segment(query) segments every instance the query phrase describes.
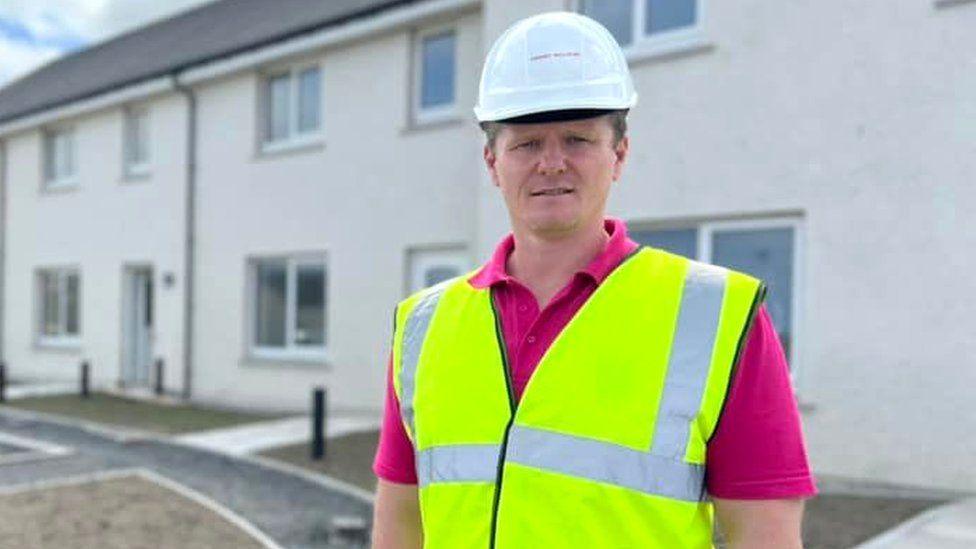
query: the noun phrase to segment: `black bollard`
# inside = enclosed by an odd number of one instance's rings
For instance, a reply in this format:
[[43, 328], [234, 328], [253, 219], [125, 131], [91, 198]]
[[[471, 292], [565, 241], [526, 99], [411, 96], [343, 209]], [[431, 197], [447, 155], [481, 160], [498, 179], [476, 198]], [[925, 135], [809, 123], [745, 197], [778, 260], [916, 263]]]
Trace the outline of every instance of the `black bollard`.
[[157, 358], [155, 362], [155, 386], [154, 390], [157, 397], [163, 395], [164, 389], [164, 360], [161, 358]]
[[88, 360], [81, 362], [81, 397], [85, 398], [89, 398], [89, 386], [90, 366]]
[[325, 429], [326, 397], [326, 389], [322, 387], [316, 387], [313, 392], [312, 442], [311, 456], [313, 460], [320, 460], [325, 458]]
[[6, 392], [7, 379], [6, 372], [6, 363], [1, 361], [0, 362], [0, 402], [5, 402], [6, 398], [5, 392]]

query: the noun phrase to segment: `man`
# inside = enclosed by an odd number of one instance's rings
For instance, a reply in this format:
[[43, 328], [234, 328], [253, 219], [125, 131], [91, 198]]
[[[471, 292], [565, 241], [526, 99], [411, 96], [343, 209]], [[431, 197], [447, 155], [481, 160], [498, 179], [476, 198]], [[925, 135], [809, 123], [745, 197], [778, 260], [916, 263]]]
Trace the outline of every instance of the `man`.
[[419, 292], [398, 305], [383, 430], [374, 468], [379, 478], [373, 538], [374, 548], [465, 547], [697, 548], [711, 546], [713, 509], [729, 547], [799, 548], [802, 499], [815, 494], [783, 352], [762, 302], [765, 286], [751, 276], [635, 245], [621, 221], [603, 217], [608, 193], [620, 176], [629, 150], [625, 115], [637, 101], [624, 56], [608, 31], [596, 22], [574, 13], [549, 13], [519, 21], [498, 39], [485, 62], [476, 114], [487, 136], [483, 160], [508, 209], [512, 231], [481, 270]]

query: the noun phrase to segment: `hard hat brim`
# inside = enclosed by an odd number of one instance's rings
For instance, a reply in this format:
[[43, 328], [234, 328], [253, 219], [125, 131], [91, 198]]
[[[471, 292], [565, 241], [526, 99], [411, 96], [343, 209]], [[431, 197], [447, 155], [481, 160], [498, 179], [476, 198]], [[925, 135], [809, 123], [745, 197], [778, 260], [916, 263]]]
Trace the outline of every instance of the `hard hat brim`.
[[629, 109], [562, 109], [528, 114], [494, 121], [498, 123], [511, 124], [532, 124], [558, 122], [580, 120], [592, 118], [620, 111], [626, 111]]

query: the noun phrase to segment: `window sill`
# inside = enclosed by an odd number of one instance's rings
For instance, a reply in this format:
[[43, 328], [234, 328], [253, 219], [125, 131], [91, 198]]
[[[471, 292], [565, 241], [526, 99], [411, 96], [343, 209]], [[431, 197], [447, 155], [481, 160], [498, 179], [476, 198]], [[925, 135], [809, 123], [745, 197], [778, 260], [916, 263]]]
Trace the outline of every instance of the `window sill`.
[[265, 142], [261, 144], [255, 158], [259, 159], [294, 153], [315, 151], [324, 149], [325, 145], [323, 137], [317, 135], [312, 137], [300, 138], [285, 141], [271, 142]]
[[81, 344], [80, 340], [74, 338], [68, 339], [69, 338], [61, 339], [41, 338], [34, 341], [34, 349], [38, 351], [53, 351], [71, 353], [77, 353], [81, 351]]
[[139, 166], [130, 166], [126, 168], [122, 176], [122, 183], [135, 183], [147, 181], [151, 178], [152, 170], [146, 165], [141, 165]]
[[41, 191], [47, 193], [58, 193], [76, 191], [79, 187], [77, 180], [73, 179], [71, 180], [46, 181], [42, 184]]
[[401, 129], [400, 134], [405, 135], [435, 130], [459, 127], [464, 125], [464, 119], [454, 114], [453, 116], [427, 120], [412, 120], [409, 125]]
[[976, 0], [935, 0], [934, 5], [936, 9], [948, 8], [957, 6], [965, 4], [976, 3]]
[[646, 39], [626, 49], [624, 54], [629, 64], [636, 65], [651, 62], [660, 62], [712, 51], [715, 47], [702, 33], [698, 32], [663, 40]]
[[332, 362], [328, 354], [316, 354], [282, 351], [278, 352], [268, 351], [256, 351], [252, 350], [240, 359], [239, 364], [244, 367], [283, 367], [321, 370], [322, 369], [331, 369]]

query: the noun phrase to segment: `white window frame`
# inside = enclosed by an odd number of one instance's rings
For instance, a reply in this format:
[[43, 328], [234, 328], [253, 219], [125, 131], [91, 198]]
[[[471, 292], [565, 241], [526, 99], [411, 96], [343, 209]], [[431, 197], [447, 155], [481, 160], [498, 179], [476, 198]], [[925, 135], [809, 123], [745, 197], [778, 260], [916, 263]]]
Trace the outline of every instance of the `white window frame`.
[[[413, 43], [412, 100], [413, 122], [418, 125], [422, 125], [458, 119], [458, 88], [459, 84], [458, 71], [459, 67], [458, 58], [460, 37], [457, 23], [443, 25], [428, 28], [415, 32]], [[434, 107], [423, 108], [422, 104], [423, 70], [423, 47], [425, 39], [444, 34], [454, 34], [454, 59], [453, 98], [452, 103]]]
[[[329, 333], [331, 324], [329, 318], [330, 302], [329, 284], [330, 278], [328, 257], [325, 253], [309, 253], [284, 256], [276, 255], [250, 257], [247, 262], [246, 328], [247, 355], [254, 359], [313, 362], [321, 363], [330, 361]], [[257, 271], [258, 265], [265, 262], [285, 262], [286, 268], [285, 347], [271, 347], [258, 345], [255, 340], [257, 292], [258, 288]], [[325, 344], [317, 347], [301, 346], [293, 344], [297, 318], [297, 269], [304, 265], [322, 266], [325, 272], [323, 340]]]
[[[124, 109], [123, 126], [123, 161], [125, 178], [134, 178], [147, 176], [151, 171], [151, 161], [152, 157], [151, 150], [151, 112], [147, 105], [141, 106], [129, 106]], [[136, 145], [133, 141], [134, 134], [133, 129], [134, 119], [139, 116], [145, 116], [146, 134], [146, 159], [139, 163], [133, 163], [130, 158], [130, 153]]]
[[[78, 169], [78, 155], [76, 135], [76, 129], [72, 124], [45, 129], [42, 133], [41, 159], [44, 190], [56, 190], [73, 188], [78, 185], [77, 173]], [[54, 166], [57, 162], [56, 158], [49, 164], [48, 159], [53, 158], [53, 154], [49, 152], [59, 137], [66, 139], [70, 150], [71, 166], [71, 173], [54, 175]]]
[[[630, 44], [622, 47], [626, 58], [630, 63], [648, 58], [662, 56], [693, 49], [708, 45], [705, 23], [706, 17], [706, 0], [696, 0], [696, 19], [695, 24], [690, 26], [651, 34], [645, 33], [646, 5], [646, 0], [633, 0], [633, 17], [631, 23], [632, 40]], [[576, 12], [584, 13], [584, 5], [587, 0], [576, 0]]]
[[[318, 144], [324, 141], [324, 72], [320, 61], [299, 63], [267, 70], [261, 74], [259, 81], [260, 91], [259, 96], [261, 104], [258, 131], [261, 152], [270, 153]], [[302, 132], [298, 132], [300, 112], [300, 89], [299, 80], [301, 73], [310, 69], [317, 69], [319, 74], [319, 119], [317, 128]], [[270, 84], [271, 80], [285, 75], [289, 76], [289, 94], [288, 137], [271, 141], [270, 130], [272, 112]]]
[[[38, 346], [62, 348], [80, 348], [82, 329], [82, 279], [80, 269], [76, 267], [44, 267], [35, 270], [35, 317], [34, 328], [35, 340]], [[46, 293], [43, 283], [45, 275], [56, 276], [58, 288], [58, 305], [59, 335], [46, 335], [43, 329]], [[77, 280], [76, 312], [77, 324], [77, 334], [67, 334], [67, 278], [73, 274]]]
[[698, 258], [691, 258], [707, 263], [712, 263], [712, 246], [714, 233], [721, 231], [735, 231], [777, 229], [789, 228], [793, 230], [793, 258], [792, 269], [793, 280], [790, 321], [792, 336], [788, 358], [790, 370], [798, 394], [803, 386], [802, 380], [805, 372], [803, 365], [803, 338], [802, 312], [805, 283], [804, 277], [805, 237], [803, 218], [791, 217], [770, 217], [749, 219], [702, 221], [697, 223], [665, 224], [649, 224], [636, 222], [632, 224], [635, 231], [642, 230], [696, 229]]
[[463, 274], [471, 270], [471, 259], [466, 247], [457, 245], [425, 247], [409, 248], [407, 252], [407, 261], [405, 287], [407, 296], [423, 288], [423, 282], [421, 274], [424, 270], [432, 265], [447, 264], [458, 268], [459, 272]]

